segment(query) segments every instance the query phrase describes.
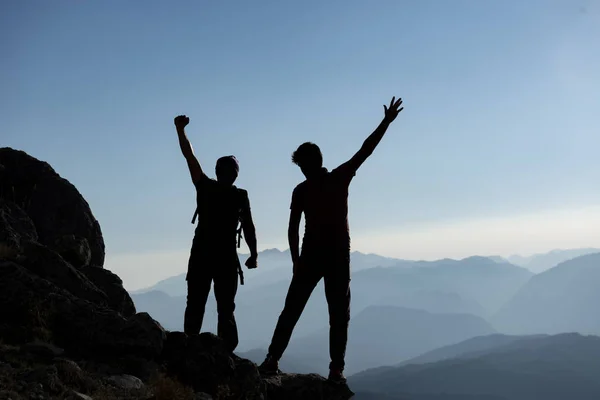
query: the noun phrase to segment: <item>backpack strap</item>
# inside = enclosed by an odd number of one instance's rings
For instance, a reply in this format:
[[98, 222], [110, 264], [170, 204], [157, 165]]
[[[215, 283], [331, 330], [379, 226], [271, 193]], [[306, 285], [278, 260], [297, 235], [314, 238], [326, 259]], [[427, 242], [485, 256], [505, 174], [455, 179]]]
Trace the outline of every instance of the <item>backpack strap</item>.
[[243, 271], [241, 265], [242, 264], [238, 264], [238, 272], [240, 279], [240, 285], [244, 285], [244, 276]]
[[191, 223], [194, 224], [195, 224], [196, 219], [198, 215], [198, 208], [196, 208], [196, 209], [193, 216]]
[[236, 232], [237, 234], [237, 248], [239, 249], [241, 246], [241, 239], [243, 238], [242, 233], [242, 228], [243, 230], [241, 223], [240, 226], [237, 230]]
[[[240, 226], [237, 230], [237, 247], [240, 248], [242, 235], [242, 224], [240, 224]], [[240, 279], [240, 285], [244, 285], [244, 279], [243, 270], [241, 266], [242, 265], [238, 263], [238, 272]]]
[[[242, 217], [241, 208], [240, 208], [238, 212], [238, 216], [240, 224], [239, 227], [236, 232], [237, 234], [237, 248], [239, 249], [241, 246], [241, 239], [243, 238], [242, 234], [243, 228], [243, 224], [244, 222]], [[243, 270], [240, 263], [239, 265], [238, 263], [238, 272], [240, 279], [240, 285], [244, 285], [244, 277]], [[238, 189], [241, 196], [244, 192], [243, 191]]]

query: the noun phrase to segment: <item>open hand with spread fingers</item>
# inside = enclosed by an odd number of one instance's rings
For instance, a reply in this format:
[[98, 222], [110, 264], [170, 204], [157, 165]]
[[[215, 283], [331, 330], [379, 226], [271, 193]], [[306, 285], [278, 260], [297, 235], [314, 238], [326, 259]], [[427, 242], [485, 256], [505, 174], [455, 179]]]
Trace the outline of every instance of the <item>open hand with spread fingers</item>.
[[390, 123], [395, 120], [395, 119], [398, 115], [403, 109], [403, 107], [401, 107], [402, 103], [402, 99], [400, 97], [397, 101], [394, 96], [391, 101], [389, 105], [389, 106], [384, 105], [384, 109], [385, 113], [384, 119], [389, 123]]

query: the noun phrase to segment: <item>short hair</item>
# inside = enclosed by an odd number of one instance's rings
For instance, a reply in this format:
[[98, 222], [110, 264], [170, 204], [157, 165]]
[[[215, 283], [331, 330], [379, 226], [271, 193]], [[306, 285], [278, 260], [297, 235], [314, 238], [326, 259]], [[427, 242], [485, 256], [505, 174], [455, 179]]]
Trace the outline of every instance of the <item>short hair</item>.
[[297, 165], [301, 167], [306, 166], [321, 167], [323, 162], [322, 154], [320, 148], [315, 143], [307, 142], [300, 145], [297, 149], [292, 155], [292, 162]]
[[218, 159], [216, 163], [216, 170], [218, 171], [228, 167], [233, 169], [237, 172], [239, 172], [239, 164], [235, 156], [231, 155], [229, 156], [224, 156]]

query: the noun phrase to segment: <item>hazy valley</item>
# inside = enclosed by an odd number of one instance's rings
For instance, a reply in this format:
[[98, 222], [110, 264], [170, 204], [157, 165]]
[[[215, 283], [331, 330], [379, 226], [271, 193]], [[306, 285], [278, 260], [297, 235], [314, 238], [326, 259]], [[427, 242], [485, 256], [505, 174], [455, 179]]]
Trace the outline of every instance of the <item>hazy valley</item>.
[[[400, 260], [358, 253], [352, 253], [352, 316], [347, 354], [347, 371], [361, 398], [367, 398], [373, 390], [384, 387], [386, 395], [396, 399], [410, 392], [410, 398], [436, 398], [415, 383], [399, 385], [408, 389], [406, 393], [394, 392], [395, 382], [432, 381], [451, 370], [458, 374], [454, 386], [448, 386], [447, 394], [487, 396], [499, 399], [518, 398], [507, 392], [494, 397], [494, 385], [488, 392], [467, 388], [467, 376], [475, 370], [480, 371], [483, 379], [490, 379], [499, 373], [503, 380], [524, 379], [526, 372], [517, 370], [522, 363], [530, 363], [546, 378], [543, 368], [551, 369], [554, 362], [574, 371], [585, 368], [597, 346], [596, 337], [578, 335], [600, 335], [600, 317], [596, 309], [600, 301], [597, 289], [600, 285], [600, 253], [595, 248], [554, 252], [531, 257], [528, 262], [539, 266], [538, 260], [556, 259], [557, 264], [537, 274], [525, 267], [515, 265], [502, 258], [473, 256], [462, 260], [444, 259], [432, 262]], [[256, 362], [262, 361], [286, 295], [291, 274], [288, 251], [269, 250], [260, 254], [260, 270], [246, 272], [246, 285], [239, 287], [236, 312], [241, 338], [237, 353]], [[311, 372], [326, 373], [329, 359], [327, 307], [321, 282], [314, 292], [298, 324], [282, 362], [282, 369], [292, 372]], [[185, 304], [185, 279], [180, 275], [160, 282], [147, 290], [132, 294], [136, 307], [153, 315], [168, 329], [181, 329]], [[214, 297], [208, 303], [204, 330], [216, 331], [216, 312]], [[580, 388], [597, 393], [594, 385], [588, 387], [581, 376]], [[544, 380], [523, 382], [523, 390], [530, 385], [534, 387]], [[563, 351], [560, 345], [571, 341], [574, 345]], [[416, 369], [408, 364], [428, 365]], [[533, 354], [519, 356], [524, 350]], [[543, 352], [547, 360], [534, 352]], [[452, 368], [456, 363], [459, 359], [460, 368]]]

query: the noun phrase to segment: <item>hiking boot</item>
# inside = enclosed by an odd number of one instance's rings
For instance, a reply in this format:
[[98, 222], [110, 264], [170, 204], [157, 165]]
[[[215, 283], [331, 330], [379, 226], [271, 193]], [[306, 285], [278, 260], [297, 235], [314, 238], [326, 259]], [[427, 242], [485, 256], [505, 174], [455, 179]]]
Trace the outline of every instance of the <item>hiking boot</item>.
[[346, 378], [344, 375], [342, 370], [338, 369], [331, 369], [329, 373], [328, 380], [333, 383], [338, 384], [346, 384]]
[[258, 368], [261, 375], [273, 375], [277, 374], [281, 372], [278, 367], [278, 361], [272, 357], [268, 355], [267, 356], [263, 362]]

